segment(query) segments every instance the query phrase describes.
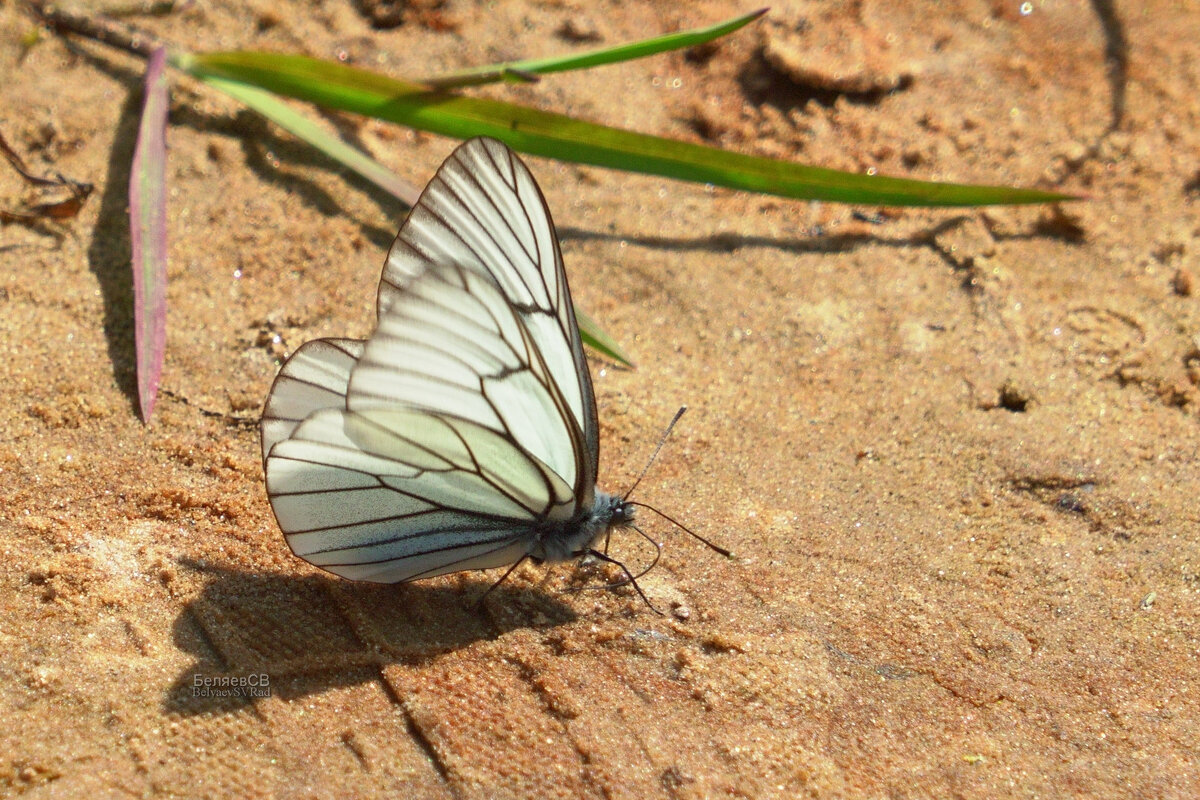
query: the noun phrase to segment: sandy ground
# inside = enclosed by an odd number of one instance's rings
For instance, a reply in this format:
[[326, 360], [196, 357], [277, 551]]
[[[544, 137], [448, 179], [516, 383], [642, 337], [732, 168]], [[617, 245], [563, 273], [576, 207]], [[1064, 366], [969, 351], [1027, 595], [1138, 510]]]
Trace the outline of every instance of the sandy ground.
[[[176, 75], [171, 106], [169, 342], [161, 403], [149, 427], [135, 414], [126, 188], [143, 64], [97, 45], [46, 40], [21, 57], [30, 22], [18, 2], [0, 4], [0, 129], [34, 168], [96, 183], [81, 217], [62, 226], [0, 227], [0, 722], [0, 794], [14, 796], [799, 797], [1187, 797], [1200, 785], [1200, 543], [1200, 110], [1200, 8], [1168, 0], [1122, 4], [1110, 18], [1103, 2], [948, 2], [779, 2], [768, 18], [717, 47], [487, 92], [638, 130], [834, 167], [925, 178], [1060, 188], [1091, 199], [1058, 208], [886, 212], [788, 201], [531, 159], [560, 228], [575, 299], [634, 355], [636, 372], [593, 360], [602, 425], [602, 486], [628, 487], [679, 404], [692, 408], [637, 494], [736, 552], [729, 561], [657, 521], [647, 525], [665, 544], [662, 564], [641, 585], [669, 614], [658, 618], [628, 591], [564, 592], [609, 579], [599, 567], [523, 568], [477, 609], [471, 605], [496, 574], [468, 574], [395, 587], [360, 586], [326, 576], [290, 555], [267, 507], [254, 425], [281, 355], [313, 337], [368, 334], [381, 261], [404, 211], [395, 202], [225, 99]], [[399, 76], [574, 49], [712, 22], [749, 9], [736, 3], [452, 2], [390, 31], [375, 30], [349, 1], [304, 4], [199, 3], [182, 14], [129, 20], [195, 50], [254, 47], [337, 56]], [[334, 118], [334, 128], [421, 186], [455, 143], [364, 120]], [[267, 698], [196, 698], [195, 677], [267, 675]], [[630, 537], [615, 551], [634, 565], [650, 556]], [[24, 191], [7, 171], [0, 183], [6, 205]]]

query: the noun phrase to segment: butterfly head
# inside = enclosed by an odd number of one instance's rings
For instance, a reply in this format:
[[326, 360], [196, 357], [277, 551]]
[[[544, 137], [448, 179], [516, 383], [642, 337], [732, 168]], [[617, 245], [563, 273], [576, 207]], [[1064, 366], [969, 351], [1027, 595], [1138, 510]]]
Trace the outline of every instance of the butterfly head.
[[622, 496], [612, 495], [598, 491], [597, 493], [593, 515], [597, 522], [603, 525], [604, 530], [631, 525], [635, 517], [635, 505], [627, 501]]

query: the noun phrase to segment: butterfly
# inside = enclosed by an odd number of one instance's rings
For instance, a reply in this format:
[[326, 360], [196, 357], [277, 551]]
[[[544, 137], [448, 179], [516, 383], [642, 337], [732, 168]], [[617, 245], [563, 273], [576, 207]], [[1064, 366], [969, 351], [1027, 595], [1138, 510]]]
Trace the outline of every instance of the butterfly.
[[387, 256], [378, 291], [376, 329], [366, 340], [320, 339], [304, 343], [282, 366], [266, 400], [260, 427], [267, 492], [273, 512], [292, 552], [309, 563], [348, 579], [387, 583], [409, 581], [460, 571], [518, 565], [525, 560], [559, 562], [590, 554], [620, 564], [594, 548], [611, 530], [633, 525], [635, 502], [596, 489], [599, 447], [596, 401], [566, 279], [560, 247], [545, 199], [527, 167], [504, 143], [478, 137], [461, 145], [442, 165], [409, 214]]

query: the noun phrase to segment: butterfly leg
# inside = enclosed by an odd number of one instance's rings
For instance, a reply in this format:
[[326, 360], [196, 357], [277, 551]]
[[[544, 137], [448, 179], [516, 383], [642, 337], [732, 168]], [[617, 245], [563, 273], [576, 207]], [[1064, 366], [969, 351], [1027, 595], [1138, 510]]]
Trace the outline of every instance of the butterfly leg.
[[628, 583], [632, 585], [639, 595], [650, 609], [660, 616], [666, 616], [662, 612], [653, 605], [638, 584], [635, 577], [625, 564], [595, 549], [590, 549], [579, 555], [590, 555], [598, 560], [618, 566], [624, 572]]
[[476, 610], [480, 608], [489, 594], [499, 586], [526, 560], [532, 557], [526, 554], [518, 560], [493, 584], [471, 605], [472, 610]]

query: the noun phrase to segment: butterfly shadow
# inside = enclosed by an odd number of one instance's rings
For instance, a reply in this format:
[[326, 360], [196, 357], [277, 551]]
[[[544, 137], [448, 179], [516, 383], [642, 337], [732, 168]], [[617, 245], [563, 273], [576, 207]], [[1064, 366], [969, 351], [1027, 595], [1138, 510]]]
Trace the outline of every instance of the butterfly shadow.
[[475, 604], [494, 582], [494, 576], [471, 573], [430, 582], [390, 585], [355, 583], [319, 574], [299, 576], [256, 573], [186, 561], [183, 565], [213, 577], [198, 597], [185, 605], [172, 627], [175, 645], [194, 656], [194, 663], [184, 669], [164, 695], [163, 706], [166, 712], [188, 715], [236, 712], [269, 695], [291, 699], [335, 688], [380, 680], [380, 670], [394, 664], [417, 666], [440, 655], [524, 626], [553, 627], [577, 619], [574, 610], [551, 596], [518, 585], [500, 584], [489, 593], [485, 602]]

